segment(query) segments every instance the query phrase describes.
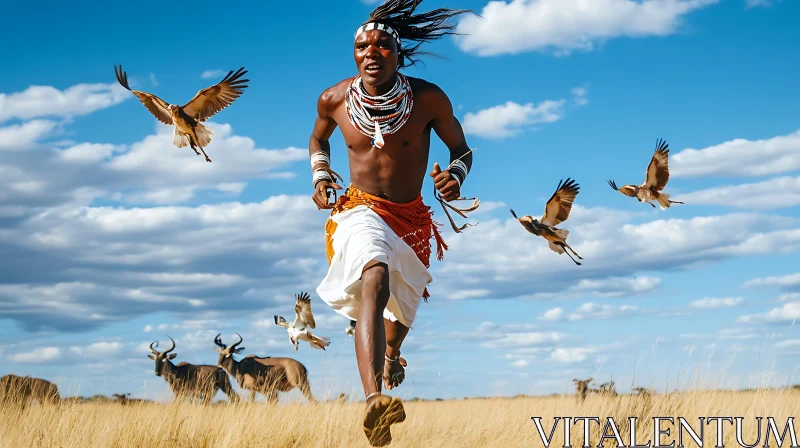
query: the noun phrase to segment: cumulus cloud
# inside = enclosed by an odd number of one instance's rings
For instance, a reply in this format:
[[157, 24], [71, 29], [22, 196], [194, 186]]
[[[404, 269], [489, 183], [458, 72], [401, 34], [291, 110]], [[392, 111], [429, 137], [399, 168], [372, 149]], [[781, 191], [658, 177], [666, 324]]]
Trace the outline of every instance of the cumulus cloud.
[[778, 2], [783, 1], [781, 0], [746, 0], [746, 8], [748, 9], [756, 7], [768, 7], [772, 5], [777, 1]]
[[54, 122], [46, 120], [33, 120], [21, 124], [8, 126], [0, 128], [0, 151], [19, 151], [28, 149], [40, 140], [49, 134], [56, 128], [57, 124]]
[[77, 84], [62, 91], [52, 86], [31, 86], [24, 91], [8, 94], [0, 93], [0, 123], [14, 118], [24, 120], [40, 117], [70, 117], [87, 115], [98, 110], [110, 107], [120, 103], [133, 96], [123, 87], [117, 83], [97, 83], [93, 84]]
[[[272, 149], [258, 148], [252, 139], [234, 134], [230, 125], [209, 123], [210, 127], [215, 130], [215, 140], [206, 148], [214, 162], [209, 164], [189, 150], [182, 151], [171, 144], [171, 129], [158, 123], [156, 132], [133, 144], [124, 146], [99, 143], [70, 143], [66, 149], [38, 143], [35, 149], [10, 152], [5, 165], [0, 166], [0, 208], [7, 210], [24, 207], [29, 213], [39, 212], [49, 206], [71, 203], [75, 207], [86, 205], [99, 198], [133, 205], [178, 204], [193, 199], [201, 193], [221, 197], [234, 197], [240, 193], [251, 179], [290, 179], [295, 173], [282, 170], [294, 162], [308, 158], [307, 150], [298, 148]], [[23, 132], [13, 127], [0, 128], [0, 134]]]
[[559, 307], [548, 310], [539, 317], [539, 320], [548, 321], [563, 321], [600, 320], [607, 320], [636, 315], [644, 312], [638, 307], [630, 305], [613, 306], [588, 302], [580, 306], [573, 313], [568, 313]]
[[[531, 103], [521, 104], [511, 101], [472, 113], [465, 114], [462, 124], [465, 134], [478, 136], [483, 138], [496, 139], [511, 137], [519, 134], [525, 130], [533, 128], [537, 125], [552, 123], [561, 120], [566, 113], [565, 108], [568, 99], [560, 99], [558, 100], [545, 100], [537, 104]], [[571, 90], [576, 106], [582, 106], [588, 104], [588, 90], [584, 87], [576, 87]]]
[[[54, 328], [65, 331], [81, 331], [157, 310], [182, 314], [225, 310], [229, 313], [241, 313], [275, 304], [277, 296], [291, 297], [296, 287], [312, 288], [309, 278], [319, 278], [324, 272], [324, 248], [318, 240], [326, 216], [319, 213], [307, 197], [278, 196], [256, 204], [225, 203], [195, 207], [178, 206], [146, 208], [89, 207], [52, 210], [21, 222], [14, 228], [0, 230], [0, 251], [21, 255], [12, 260], [6, 257], [0, 262], [0, 317], [12, 317], [30, 329]], [[35, 276], [28, 272], [31, 265], [38, 266]], [[58, 280], [66, 276], [74, 280], [67, 283]], [[282, 225], [262, 225], [270, 222]]]
[[[579, 269], [566, 257], [552, 252], [544, 241], [529, 234], [514, 219], [482, 221], [480, 226], [471, 228], [468, 240], [462, 234], [446, 236], [450, 249], [445, 255], [447, 262], [437, 269], [430, 291], [433, 296], [441, 291], [477, 289], [490, 290], [482, 297], [493, 298], [519, 297], [538, 298], [573, 288], [589, 291], [594, 287], [608, 286], [608, 278], [628, 277], [635, 273], [650, 270], [669, 270], [687, 267], [703, 262], [713, 262], [735, 257], [772, 253], [790, 253], [800, 249], [800, 229], [795, 219], [754, 213], [696, 217], [687, 219], [667, 218], [636, 224], [629, 223], [630, 215], [617, 211], [600, 208], [587, 209], [575, 204], [570, 219], [570, 244], [585, 259]], [[631, 289], [617, 285], [605, 291], [625, 294]], [[641, 281], [643, 290], [654, 287], [655, 280]], [[537, 291], [531, 291], [530, 284], [537, 284]]]
[[739, 138], [716, 145], [701, 149], [688, 148], [670, 156], [670, 171], [672, 177], [711, 176], [731, 176], [750, 177], [772, 175], [791, 172], [800, 169], [800, 129], [790, 134], [765, 139], [751, 140]]
[[791, 274], [782, 276], [772, 276], [754, 279], [747, 281], [742, 285], [745, 287], [775, 286], [786, 289], [794, 289], [800, 286], [800, 273]]
[[740, 208], [760, 210], [775, 209], [795, 206], [800, 204], [800, 176], [798, 177], [779, 177], [756, 183], [714, 187], [677, 196], [673, 199], [695, 205], [720, 205]]
[[766, 323], [789, 323], [794, 321], [800, 317], [800, 302], [789, 302], [780, 307], [774, 308], [767, 312], [763, 313], [744, 315], [740, 316], [737, 320], [739, 322], [751, 324]]
[[58, 359], [61, 355], [61, 350], [57, 347], [41, 347], [25, 352], [9, 354], [5, 357], [13, 362], [23, 364], [36, 364], [50, 362]]
[[93, 343], [87, 346], [73, 346], [69, 348], [71, 352], [77, 355], [90, 358], [104, 358], [118, 354], [123, 349], [124, 345], [119, 342], [112, 342], [102, 341]]
[[690, 308], [705, 309], [713, 309], [729, 307], [733, 307], [741, 304], [744, 299], [740, 297], [733, 297], [731, 298], [705, 298], [698, 300], [690, 302], [689, 305]]
[[594, 0], [590, 2], [579, 0], [513, 0], [508, 1], [489, 1], [477, 17], [473, 15], [465, 16], [458, 25], [456, 31], [464, 35], [454, 37], [461, 50], [483, 56], [492, 56], [506, 54], [517, 54], [531, 51], [552, 52], [558, 55], [566, 55], [576, 51], [591, 51], [597, 43], [614, 38], [626, 37], [635, 38], [670, 35], [678, 31], [685, 16], [696, 10], [715, 4], [719, 0], [653, 0], [642, 2], [631, 0]]

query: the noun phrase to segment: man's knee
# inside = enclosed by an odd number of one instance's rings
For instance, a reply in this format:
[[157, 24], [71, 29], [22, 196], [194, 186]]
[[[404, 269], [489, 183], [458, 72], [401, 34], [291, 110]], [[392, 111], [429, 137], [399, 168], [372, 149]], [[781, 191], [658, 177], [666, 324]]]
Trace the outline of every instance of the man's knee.
[[369, 297], [374, 297], [379, 303], [383, 303], [384, 306], [390, 295], [389, 288], [389, 270], [387, 264], [382, 262], [372, 261], [365, 266], [362, 272], [362, 295]]

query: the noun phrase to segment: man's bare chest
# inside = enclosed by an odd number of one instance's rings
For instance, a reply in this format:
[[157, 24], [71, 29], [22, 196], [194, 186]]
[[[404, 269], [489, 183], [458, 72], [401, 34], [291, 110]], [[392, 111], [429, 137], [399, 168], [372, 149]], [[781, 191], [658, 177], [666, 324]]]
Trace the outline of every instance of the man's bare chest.
[[[406, 122], [392, 134], [382, 133], [386, 147], [405, 147], [416, 146], [421, 141], [428, 141], [431, 127], [431, 117], [427, 114], [423, 104], [414, 104], [411, 114]], [[333, 116], [342, 133], [348, 148], [371, 147], [374, 134], [374, 128], [366, 129], [367, 134], [361, 132], [350, 119], [344, 102], [336, 110]]]

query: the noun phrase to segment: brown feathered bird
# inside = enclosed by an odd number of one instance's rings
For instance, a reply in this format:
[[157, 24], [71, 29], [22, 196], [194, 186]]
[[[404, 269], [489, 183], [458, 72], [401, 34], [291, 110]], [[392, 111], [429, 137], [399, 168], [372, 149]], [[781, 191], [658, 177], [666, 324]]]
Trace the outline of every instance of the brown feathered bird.
[[212, 141], [213, 131], [201, 123], [231, 104], [239, 97], [248, 86], [249, 79], [239, 79], [248, 72], [243, 67], [235, 72], [230, 71], [219, 83], [201, 90], [188, 102], [182, 106], [167, 103], [152, 93], [133, 90], [129, 87], [126, 73], [115, 65], [115, 73], [119, 83], [138, 97], [141, 102], [159, 121], [167, 125], [174, 125], [173, 144], [179, 148], [189, 145], [199, 156], [198, 147], [208, 163], [212, 161], [203, 149]]
[[634, 197], [640, 202], [645, 202], [649, 204], [654, 208], [656, 207], [651, 201], [657, 201], [661, 209], [665, 210], [673, 204], [683, 204], [683, 202], [669, 200], [669, 194], [661, 192], [665, 187], [669, 180], [668, 152], [669, 153], [668, 145], [664, 140], [659, 139], [656, 144], [656, 148], [646, 172], [646, 179], [644, 183], [638, 186], [630, 184], [626, 184], [619, 188], [613, 180], [608, 181], [611, 188], [627, 196]]
[[569, 216], [573, 202], [581, 187], [568, 177], [566, 181], [560, 181], [556, 190], [547, 202], [544, 215], [538, 220], [528, 216], [518, 217], [512, 208], [511, 213], [531, 234], [543, 237], [548, 243], [550, 249], [559, 254], [565, 253], [578, 265], [582, 265], [570, 255], [569, 250], [579, 259], [583, 259], [565, 242], [570, 231], [555, 227], [566, 220]]

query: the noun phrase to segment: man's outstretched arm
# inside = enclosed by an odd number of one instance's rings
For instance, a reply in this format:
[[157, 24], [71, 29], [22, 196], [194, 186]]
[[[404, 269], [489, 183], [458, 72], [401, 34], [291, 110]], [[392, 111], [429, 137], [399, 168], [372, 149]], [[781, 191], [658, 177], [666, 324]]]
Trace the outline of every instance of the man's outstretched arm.
[[315, 189], [312, 198], [319, 209], [331, 209], [333, 205], [328, 204], [327, 188], [342, 189], [325, 169], [330, 169], [330, 146], [329, 139], [337, 125], [330, 115], [331, 101], [331, 93], [327, 90], [320, 95], [317, 105], [317, 116], [309, 142], [309, 155], [312, 165], [312, 179]]
[[446, 201], [451, 201], [460, 198], [460, 190], [466, 177], [472, 166], [473, 156], [468, 145], [460, 123], [454, 114], [452, 105], [446, 94], [439, 87], [433, 86], [432, 97], [434, 116], [432, 124], [433, 129], [450, 151], [450, 158], [449, 163], [454, 165], [448, 170], [442, 171], [437, 162], [434, 165], [434, 169], [431, 173], [436, 187], [442, 197]]

